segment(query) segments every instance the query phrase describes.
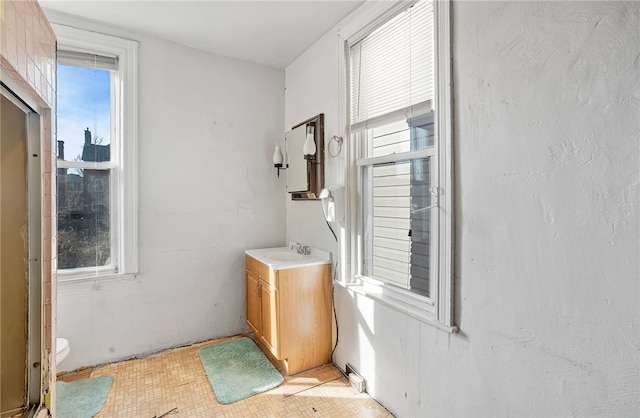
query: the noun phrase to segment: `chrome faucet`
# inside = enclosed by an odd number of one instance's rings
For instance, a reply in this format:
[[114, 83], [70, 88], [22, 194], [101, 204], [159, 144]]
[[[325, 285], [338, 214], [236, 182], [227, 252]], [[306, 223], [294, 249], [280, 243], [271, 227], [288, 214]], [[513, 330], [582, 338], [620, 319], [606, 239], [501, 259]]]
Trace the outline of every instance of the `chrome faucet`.
[[311, 253], [311, 248], [308, 246], [304, 246], [299, 243], [295, 242], [297, 243], [291, 244], [290, 249], [295, 250], [298, 254], [305, 255], [310, 255]]

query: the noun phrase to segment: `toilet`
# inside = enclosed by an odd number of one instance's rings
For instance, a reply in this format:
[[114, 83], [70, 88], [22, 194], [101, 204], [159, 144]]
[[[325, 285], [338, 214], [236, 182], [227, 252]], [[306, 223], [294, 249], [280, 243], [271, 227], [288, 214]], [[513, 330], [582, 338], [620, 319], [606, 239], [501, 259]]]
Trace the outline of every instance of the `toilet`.
[[67, 340], [63, 338], [56, 338], [56, 365], [58, 365], [67, 357], [70, 352], [70, 346], [68, 340]]

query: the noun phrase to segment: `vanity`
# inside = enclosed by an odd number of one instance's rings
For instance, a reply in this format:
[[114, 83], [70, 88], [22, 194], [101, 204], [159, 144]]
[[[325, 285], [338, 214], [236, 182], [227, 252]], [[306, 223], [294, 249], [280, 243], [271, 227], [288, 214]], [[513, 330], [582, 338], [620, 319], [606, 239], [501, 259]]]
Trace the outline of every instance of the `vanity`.
[[286, 247], [252, 250], [246, 250], [246, 321], [262, 348], [276, 359], [284, 371], [290, 375], [329, 363], [331, 359], [331, 312], [332, 308], [331, 287], [331, 261], [329, 253], [314, 251], [308, 255], [302, 255]]

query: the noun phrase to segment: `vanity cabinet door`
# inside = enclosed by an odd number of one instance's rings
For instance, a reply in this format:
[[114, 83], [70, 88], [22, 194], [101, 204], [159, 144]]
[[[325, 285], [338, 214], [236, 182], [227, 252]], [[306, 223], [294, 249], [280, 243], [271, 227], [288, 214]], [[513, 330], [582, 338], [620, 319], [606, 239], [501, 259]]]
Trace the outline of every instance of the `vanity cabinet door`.
[[246, 270], [246, 315], [247, 323], [252, 329], [256, 336], [260, 336], [262, 331], [261, 316], [261, 299], [260, 282], [257, 276], [249, 270]]
[[278, 320], [279, 316], [278, 307], [278, 289], [270, 285], [264, 281], [260, 281], [261, 294], [262, 324], [262, 329], [261, 340], [265, 345], [277, 359], [280, 359], [278, 331]]
[[331, 329], [331, 304], [331, 264], [326, 264], [309, 266], [275, 271], [268, 266], [247, 255], [246, 260], [246, 319], [262, 349], [270, 352], [287, 374], [295, 374], [331, 362]]

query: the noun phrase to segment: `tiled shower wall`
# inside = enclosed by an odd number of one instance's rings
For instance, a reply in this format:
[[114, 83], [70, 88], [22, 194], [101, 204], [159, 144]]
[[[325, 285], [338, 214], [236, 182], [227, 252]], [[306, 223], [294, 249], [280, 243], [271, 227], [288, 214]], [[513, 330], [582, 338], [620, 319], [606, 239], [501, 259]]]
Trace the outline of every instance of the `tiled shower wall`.
[[55, 155], [53, 146], [55, 125], [56, 51], [56, 41], [54, 33], [37, 1], [33, 0], [0, 0], [0, 66], [40, 107], [41, 138], [42, 214], [42, 262], [44, 337], [43, 345], [51, 361], [49, 370], [45, 362], [45, 372], [43, 376], [44, 390], [48, 389], [55, 373], [55, 364], [52, 347], [56, 347], [53, 340], [55, 321], [55, 257], [55, 234], [53, 230], [55, 211], [55, 190], [52, 175], [55, 171]]
[[36, 92], [38, 97], [42, 99], [49, 108], [53, 108], [55, 93], [55, 35], [39, 5], [35, 0], [0, 0], [0, 48], [4, 69], [15, 74], [13, 76], [27, 82], [30, 88]]

